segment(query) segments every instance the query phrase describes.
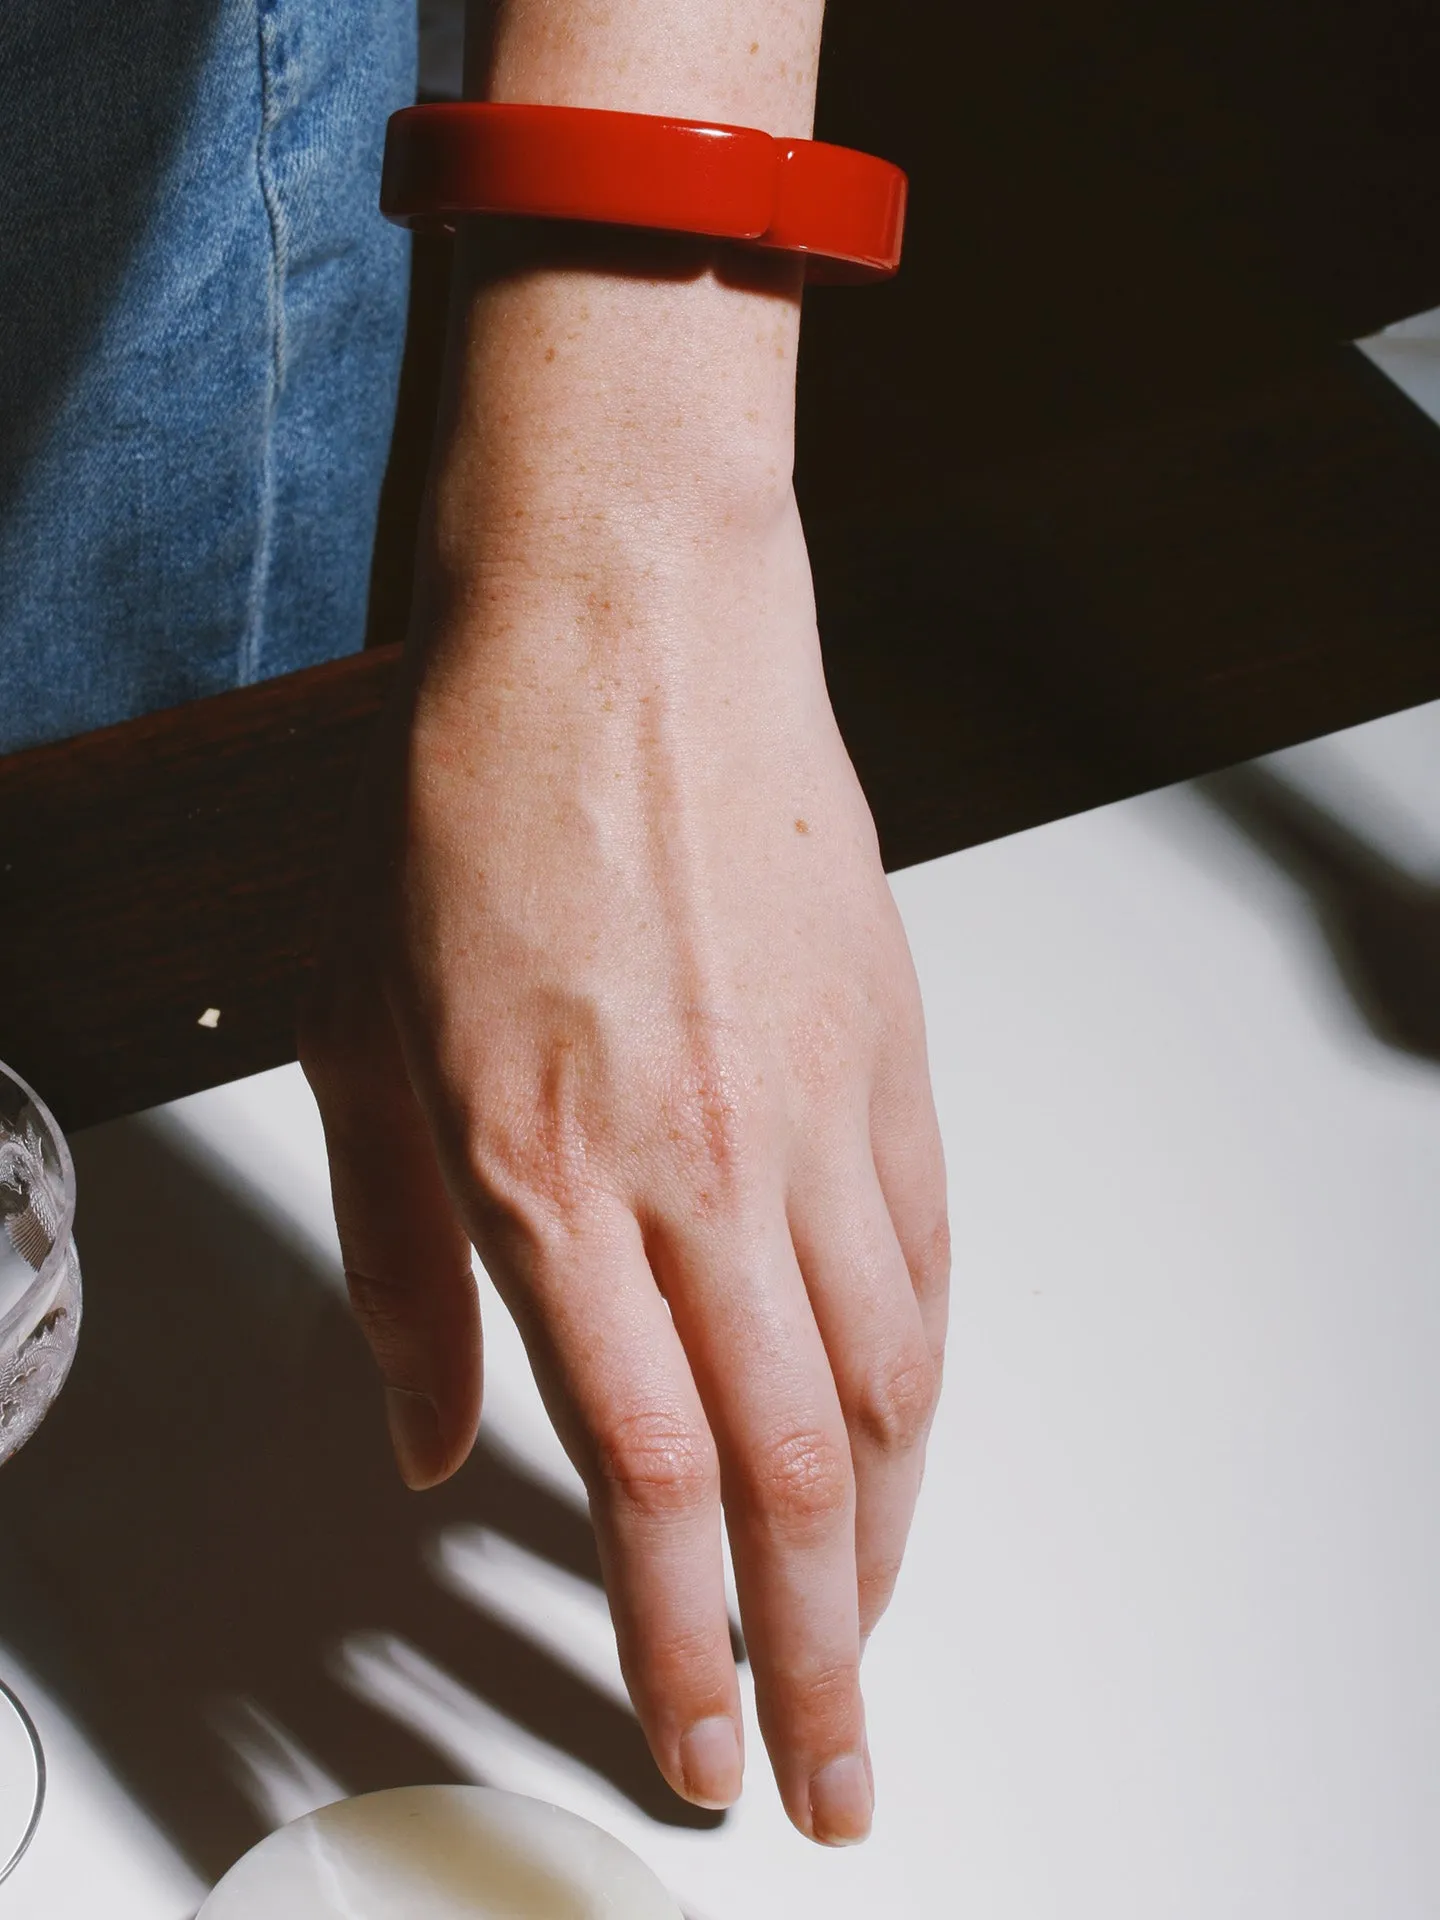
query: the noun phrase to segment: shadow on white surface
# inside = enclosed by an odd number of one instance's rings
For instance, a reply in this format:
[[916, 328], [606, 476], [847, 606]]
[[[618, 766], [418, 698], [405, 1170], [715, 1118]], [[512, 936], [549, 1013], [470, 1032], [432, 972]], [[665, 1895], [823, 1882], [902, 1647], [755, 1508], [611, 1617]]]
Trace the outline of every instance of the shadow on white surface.
[[1371, 1035], [1397, 1050], [1440, 1066], [1440, 881], [1421, 876], [1391, 856], [1336, 806], [1329, 806], [1262, 764], [1252, 763], [1194, 783], [1196, 791], [1305, 892], [1341, 983]]
[[[183, 1137], [148, 1115], [83, 1133], [74, 1139], [87, 1300], [85, 1333], [65, 1395], [0, 1490], [0, 1531], [8, 1557], [0, 1633], [191, 1867], [211, 1881], [277, 1824], [344, 1794], [409, 1783], [484, 1779], [488, 1741], [510, 1786], [515, 1743], [570, 1756], [659, 1823], [712, 1830], [725, 1819], [679, 1800], [660, 1777], [624, 1695], [597, 1677], [594, 1653], [535, 1614], [534, 1632], [444, 1574], [446, 1539], [502, 1540], [538, 1592], [591, 1593], [601, 1613], [599, 1560], [586, 1514], [485, 1444], [447, 1486], [417, 1497], [402, 1486], [390, 1456], [373, 1362], [315, 1257], [183, 1148]], [[401, 1674], [417, 1662], [440, 1679], [443, 1713], [417, 1713], [374, 1672], [376, 1660]]]

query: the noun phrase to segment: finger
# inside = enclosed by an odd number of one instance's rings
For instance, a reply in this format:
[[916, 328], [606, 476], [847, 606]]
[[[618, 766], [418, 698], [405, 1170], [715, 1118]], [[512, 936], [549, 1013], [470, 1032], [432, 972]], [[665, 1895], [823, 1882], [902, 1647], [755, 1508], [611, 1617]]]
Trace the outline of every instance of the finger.
[[938, 1380], [910, 1275], [874, 1166], [867, 1127], [860, 1125], [850, 1141], [833, 1149], [826, 1164], [793, 1171], [790, 1207], [792, 1238], [847, 1425], [856, 1492], [855, 1551], [860, 1633], [867, 1639], [892, 1596], [919, 1492], [926, 1440], [938, 1393]]
[[911, 1279], [938, 1378], [942, 1374], [948, 1318], [951, 1270], [951, 1246], [944, 1151], [933, 1095], [919, 990], [912, 977], [912, 993], [903, 1025], [889, 1036], [878, 1060], [870, 1101], [870, 1144], [876, 1175]]
[[385, 1382], [388, 1421], [397, 1462], [406, 1483], [417, 1491], [445, 1480], [468, 1457], [478, 1428], [482, 1383], [482, 1349], [478, 1299], [468, 1238], [458, 1221], [441, 1177], [429, 1131], [413, 1093], [391, 1017], [379, 990], [350, 983], [319, 989], [304, 1009], [299, 1058], [320, 1110], [329, 1158], [333, 1202], [351, 1303]]
[[646, 1218], [646, 1251], [670, 1306], [719, 1450], [727, 1519], [761, 1725], [784, 1804], [794, 1825], [813, 1839], [842, 1844], [865, 1837], [872, 1803], [858, 1674], [859, 1640], [854, 1539], [855, 1495], [845, 1423], [778, 1197], [698, 1226], [694, 1219]]
[[743, 1719], [724, 1588], [719, 1470], [715, 1447], [685, 1354], [645, 1256], [639, 1228], [630, 1210], [617, 1200], [608, 1209], [597, 1203], [583, 1228], [506, 1235], [505, 1246], [480, 1244], [485, 1263], [517, 1321], [550, 1419], [587, 1487], [625, 1682], [659, 1768], [678, 1793], [704, 1807], [727, 1807], [740, 1795], [743, 1771]]

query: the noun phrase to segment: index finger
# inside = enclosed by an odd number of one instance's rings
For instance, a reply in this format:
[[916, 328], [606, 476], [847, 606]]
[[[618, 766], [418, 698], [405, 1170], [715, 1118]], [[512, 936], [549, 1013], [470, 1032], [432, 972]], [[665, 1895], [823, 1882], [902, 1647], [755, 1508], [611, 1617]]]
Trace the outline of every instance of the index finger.
[[723, 1577], [719, 1467], [716, 1449], [683, 1347], [645, 1256], [640, 1230], [630, 1210], [618, 1202], [603, 1210], [597, 1203], [583, 1223], [528, 1232], [522, 1253], [517, 1245], [485, 1263], [520, 1328], [550, 1418], [587, 1488], [625, 1681], [658, 1765], [676, 1791], [704, 1807], [727, 1807], [739, 1795], [743, 1770], [742, 1718]]

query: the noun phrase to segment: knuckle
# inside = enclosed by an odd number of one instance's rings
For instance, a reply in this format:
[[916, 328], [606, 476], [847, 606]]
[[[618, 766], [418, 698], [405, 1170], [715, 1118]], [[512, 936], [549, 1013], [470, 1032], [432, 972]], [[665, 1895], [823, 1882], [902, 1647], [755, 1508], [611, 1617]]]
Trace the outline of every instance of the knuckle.
[[942, 1341], [932, 1348], [931, 1363], [934, 1385], [934, 1397], [937, 1407], [943, 1392], [945, 1361], [945, 1349]]
[[861, 1570], [858, 1581], [859, 1608], [861, 1631], [865, 1633], [871, 1632], [888, 1607], [898, 1581], [901, 1563], [900, 1558], [888, 1558], [874, 1563]]
[[828, 1102], [847, 1092], [854, 1079], [857, 1041], [873, 1028], [874, 1012], [871, 993], [862, 977], [843, 972], [813, 992], [805, 1016], [793, 1023], [791, 1039], [791, 1071], [796, 1083], [812, 1103]]
[[725, 1639], [707, 1626], [690, 1629], [674, 1628], [647, 1641], [643, 1649], [643, 1661], [650, 1679], [667, 1700], [673, 1700], [683, 1692], [687, 1697], [698, 1694], [721, 1701], [725, 1690], [724, 1662], [730, 1655]]
[[917, 1293], [926, 1298], [939, 1297], [947, 1289], [951, 1273], [952, 1243], [947, 1209], [943, 1205], [929, 1228], [921, 1237], [914, 1257], [912, 1281]]
[[936, 1405], [938, 1389], [935, 1366], [927, 1351], [908, 1351], [871, 1376], [857, 1398], [852, 1417], [854, 1430], [871, 1445], [887, 1452], [905, 1452], [917, 1445], [926, 1433]]
[[763, 1450], [752, 1468], [754, 1503], [772, 1526], [801, 1534], [830, 1525], [848, 1511], [853, 1498], [853, 1482], [849, 1462], [829, 1437], [814, 1428], [798, 1430]]
[[404, 1283], [346, 1266], [345, 1276], [348, 1294], [353, 1314], [383, 1370], [388, 1362], [395, 1358], [403, 1343], [412, 1313], [412, 1290]]
[[505, 1110], [497, 1100], [494, 1109], [479, 1116], [463, 1130], [462, 1161], [471, 1191], [482, 1196], [490, 1209], [520, 1229], [537, 1244], [563, 1246], [594, 1214], [605, 1187], [593, 1160], [589, 1135], [577, 1116], [546, 1111], [540, 1101], [528, 1112]]
[[739, 1092], [748, 1077], [736, 1051], [723, 1039], [707, 1033], [692, 1042], [672, 1070], [660, 1098], [661, 1125], [670, 1148], [701, 1176], [717, 1180], [723, 1186], [735, 1186], [748, 1169], [752, 1123]]
[[690, 1514], [719, 1499], [719, 1470], [713, 1442], [675, 1414], [662, 1411], [648, 1411], [631, 1414], [611, 1425], [596, 1441], [596, 1467], [603, 1485], [631, 1510], [647, 1518], [662, 1519]]
[[847, 1742], [847, 1734], [856, 1717], [859, 1682], [858, 1663], [847, 1661], [800, 1669], [790, 1676], [790, 1686], [803, 1727], [802, 1738], [805, 1745], [823, 1748]]

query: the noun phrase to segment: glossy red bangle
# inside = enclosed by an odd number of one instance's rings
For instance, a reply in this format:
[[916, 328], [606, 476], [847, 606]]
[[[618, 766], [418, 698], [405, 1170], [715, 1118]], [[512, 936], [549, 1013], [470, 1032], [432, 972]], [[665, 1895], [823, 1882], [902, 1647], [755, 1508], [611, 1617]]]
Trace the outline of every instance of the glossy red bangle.
[[445, 102], [407, 107], [388, 120], [379, 209], [388, 219], [419, 230], [455, 232], [457, 215], [493, 213], [598, 222], [716, 237], [806, 256], [806, 281], [852, 284], [889, 278], [899, 267], [908, 182], [901, 169], [872, 155], [822, 142], [774, 137], [760, 130], [607, 110], [513, 103]]

